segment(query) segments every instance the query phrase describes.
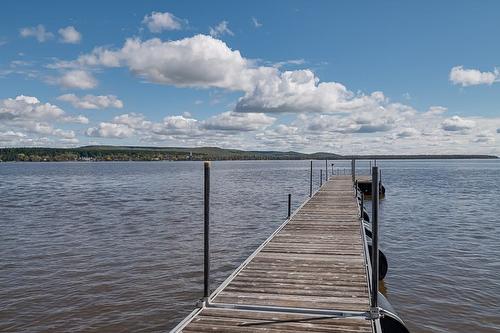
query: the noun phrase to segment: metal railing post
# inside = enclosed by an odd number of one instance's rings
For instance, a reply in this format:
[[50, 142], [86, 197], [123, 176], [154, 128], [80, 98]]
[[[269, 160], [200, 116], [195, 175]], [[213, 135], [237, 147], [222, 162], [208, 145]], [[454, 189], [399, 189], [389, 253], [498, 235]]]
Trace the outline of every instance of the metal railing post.
[[311, 159], [310, 164], [310, 197], [312, 197], [313, 181], [313, 162]]
[[287, 214], [288, 220], [291, 216], [291, 194], [288, 194], [288, 216]]
[[355, 182], [355, 159], [352, 159], [351, 163], [351, 167], [352, 181]]
[[329, 160], [325, 159], [325, 182], [328, 181], [328, 161]]
[[360, 211], [361, 209], [360, 215], [363, 221], [364, 219], [364, 194], [361, 190], [361, 200]]
[[205, 160], [204, 165], [204, 291], [203, 296], [205, 302], [208, 302], [208, 299], [210, 291], [210, 257], [209, 224], [209, 218], [210, 212], [209, 208], [210, 184], [210, 171], [211, 163]]
[[377, 166], [373, 166], [372, 171], [372, 237], [372, 253], [371, 258], [372, 262], [372, 279], [371, 308], [378, 308], [378, 297], [379, 275], [379, 262], [378, 239], [378, 221], [379, 199], [379, 170]]
[[320, 170], [320, 188], [322, 185], [323, 180], [322, 169], [320, 169]]

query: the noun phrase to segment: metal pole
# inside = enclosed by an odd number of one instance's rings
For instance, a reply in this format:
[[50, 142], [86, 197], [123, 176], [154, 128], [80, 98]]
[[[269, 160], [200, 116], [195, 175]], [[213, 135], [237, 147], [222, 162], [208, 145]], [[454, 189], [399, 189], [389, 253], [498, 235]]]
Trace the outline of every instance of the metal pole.
[[379, 262], [378, 239], [378, 220], [379, 198], [379, 178], [378, 180], [379, 172], [378, 167], [374, 166], [372, 170], [372, 235], [372, 281], [371, 308], [378, 308], [378, 296], [379, 274]]
[[291, 194], [288, 194], [288, 213], [287, 217], [290, 218], [291, 214]]
[[354, 183], [355, 187], [355, 196], [357, 200], [358, 197], [358, 184], [357, 179]]
[[360, 208], [361, 212], [360, 213], [362, 220], [364, 220], [364, 194], [361, 190], [361, 204]]
[[209, 287], [210, 279], [210, 252], [209, 245], [210, 247], [209, 236], [209, 217], [210, 213], [209, 208], [210, 184], [210, 171], [211, 163], [205, 160], [204, 165], [204, 293], [204, 297], [205, 301], [208, 301], [210, 291]]
[[320, 169], [320, 188], [322, 185], [323, 178], [322, 173], [322, 169]]
[[352, 181], [355, 182], [355, 159], [352, 159], [351, 163], [351, 167]]
[[312, 197], [313, 179], [313, 162], [311, 159], [310, 164], [310, 197]]
[[328, 181], [328, 161], [326, 158], [325, 163], [325, 182]]
[[369, 164], [369, 173], [372, 167], [372, 162], [370, 159]]

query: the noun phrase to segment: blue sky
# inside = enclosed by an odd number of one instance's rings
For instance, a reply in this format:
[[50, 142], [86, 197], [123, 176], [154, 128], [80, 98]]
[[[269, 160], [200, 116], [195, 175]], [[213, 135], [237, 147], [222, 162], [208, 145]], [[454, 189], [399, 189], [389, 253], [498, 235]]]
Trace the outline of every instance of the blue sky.
[[483, 153], [500, 154], [500, 84], [499, 1], [386, 2], [350, 1], [256, 1], [250, 2], [152, 1], [130, 2], [95, 1], [75, 2], [3, 1], [0, 15], [0, 146], [75, 146], [93, 144], [180, 146], [219, 146], [228, 148], [327, 151], [342, 153]]

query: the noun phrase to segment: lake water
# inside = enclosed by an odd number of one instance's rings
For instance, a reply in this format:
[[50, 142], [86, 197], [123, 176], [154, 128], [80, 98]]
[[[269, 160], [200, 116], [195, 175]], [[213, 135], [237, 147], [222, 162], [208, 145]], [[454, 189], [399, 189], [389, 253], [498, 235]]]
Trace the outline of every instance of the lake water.
[[[108, 162], [100, 163], [0, 163], [0, 332], [156, 332], [168, 330], [192, 310], [202, 291], [202, 162]], [[493, 160], [468, 160], [462, 161], [380, 161], [387, 198], [381, 202], [381, 246], [389, 261], [389, 271], [385, 280], [386, 295], [413, 332], [498, 332], [500, 328], [500, 162]], [[291, 192], [294, 208], [307, 198], [309, 190], [309, 161], [233, 161], [212, 163], [212, 265], [215, 287], [259, 245], [286, 218], [287, 194]], [[319, 168], [325, 165], [319, 160], [315, 165], [315, 187], [318, 182]], [[337, 161], [335, 166], [349, 168], [349, 163]], [[358, 167], [367, 169], [368, 162], [358, 162]]]

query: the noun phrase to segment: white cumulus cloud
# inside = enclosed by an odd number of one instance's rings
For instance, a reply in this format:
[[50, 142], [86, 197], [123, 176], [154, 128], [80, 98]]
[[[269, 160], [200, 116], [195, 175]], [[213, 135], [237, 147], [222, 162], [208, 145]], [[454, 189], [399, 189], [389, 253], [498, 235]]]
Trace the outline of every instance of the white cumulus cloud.
[[195, 119], [182, 116], [166, 116], [161, 123], [156, 123], [152, 125], [152, 132], [157, 135], [196, 135], [199, 130], [199, 122]]
[[420, 131], [414, 128], [404, 128], [396, 134], [398, 138], [407, 138], [416, 136], [420, 134]]
[[264, 129], [272, 124], [276, 119], [261, 113], [240, 113], [229, 111], [214, 116], [203, 122], [203, 128], [211, 130], [236, 131], [252, 131]]
[[65, 94], [58, 97], [58, 101], [59, 100], [71, 103], [75, 108], [88, 109], [93, 109], [116, 108], [123, 108], [123, 102], [114, 95], [87, 95], [80, 97], [73, 94]]
[[[53, 104], [41, 102], [38, 98], [31, 96], [20, 95], [16, 97], [0, 100], [0, 132], [4, 134], [1, 141], [10, 146], [19, 145], [26, 145], [30, 146], [42, 143], [49, 144], [55, 142], [63, 142], [60, 140], [72, 140], [65, 143], [75, 143], [77, 139], [74, 131], [55, 127], [55, 123], [64, 123], [83, 124], [88, 123], [88, 119], [80, 115], [69, 115], [59, 107]], [[39, 136], [43, 136], [43, 139]]]
[[126, 138], [130, 137], [134, 134], [134, 130], [126, 125], [107, 122], [102, 122], [96, 127], [87, 128], [86, 135], [91, 137], [114, 138]]
[[60, 41], [64, 43], [77, 44], [80, 42], [82, 37], [80, 32], [79, 32], [72, 26], [67, 26], [69, 27], [62, 28], [58, 30], [58, 34], [59, 33], [61, 38]]
[[89, 72], [82, 70], [74, 69], [76, 70], [71, 70], [66, 72], [59, 78], [55, 82], [65, 88], [90, 89], [95, 88], [98, 83], [96, 79]]
[[150, 15], [146, 15], [143, 20], [142, 23], [146, 25], [151, 32], [155, 33], [159, 33], [165, 30], [178, 30], [182, 28], [183, 21], [172, 14], [168, 12], [152, 12]]
[[276, 72], [256, 82], [255, 88], [251, 91], [246, 93], [238, 102], [235, 111], [244, 112], [344, 112], [356, 109], [372, 107], [370, 108], [375, 108], [386, 100], [382, 92], [375, 92], [370, 95], [357, 95], [350, 91], [342, 84], [335, 82], [320, 82], [311, 70], [296, 70], [294, 71]]
[[141, 114], [132, 113], [128, 114], [124, 114], [117, 116], [113, 118], [113, 123], [125, 125], [133, 129], [138, 130], [146, 130], [151, 128], [152, 124], [153, 123], [147, 120], [146, 120], [145, 116]]
[[242, 90], [251, 89], [253, 85], [250, 81], [254, 73], [249, 68], [248, 61], [242, 57], [238, 51], [231, 50], [224, 42], [206, 35], [197, 35], [192, 37], [174, 41], [162, 41], [156, 38], [145, 41], [137, 39], [127, 39], [124, 45], [121, 49], [114, 51], [101, 48], [95, 50], [90, 54], [79, 57], [75, 65], [84, 66], [95, 66], [99, 65], [109, 67], [126, 66], [135, 74], [152, 82], [167, 84], [184, 87], [214, 87], [232, 90]]
[[471, 129], [475, 126], [475, 122], [472, 120], [464, 119], [458, 116], [453, 116], [453, 117], [445, 119], [441, 124], [442, 128], [446, 131], [452, 131], [450, 132], [459, 131], [469, 130]]
[[9, 98], [0, 100], [0, 119], [7, 120], [39, 119], [57, 119], [65, 115], [65, 112], [57, 106], [49, 103], [41, 103], [36, 97], [20, 95], [15, 98]]
[[[334, 81], [322, 81], [311, 69], [285, 70], [272, 64], [246, 58], [219, 39], [206, 35], [196, 35], [185, 39], [165, 41], [155, 38], [143, 41], [137, 38], [128, 38], [121, 48], [99, 47], [75, 60], [57, 63], [54, 68], [92, 71], [92, 67], [124, 67], [141, 79], [156, 83], [180, 87], [211, 88], [241, 92], [241, 97], [231, 106], [233, 110], [213, 115], [206, 119], [196, 119], [188, 113], [168, 116], [160, 121], [151, 121], [141, 114], [130, 113], [117, 116], [106, 122], [90, 127], [86, 133], [92, 136], [111, 137], [163, 145], [211, 145], [240, 148], [267, 149], [327, 150], [342, 153], [429, 153], [500, 152], [496, 142], [496, 132], [500, 125], [500, 118], [462, 117], [449, 117], [445, 115], [448, 111], [444, 106], [432, 106], [426, 111], [418, 111], [407, 105], [392, 102], [380, 91], [365, 93], [352, 91], [342, 84]], [[297, 65], [305, 64], [301, 60]]]
[[498, 80], [499, 74], [498, 70], [496, 69], [492, 72], [482, 72], [478, 70], [474, 69], [464, 69], [463, 66], [456, 66], [451, 69], [449, 77], [450, 81], [457, 85], [460, 85], [464, 87], [468, 86], [479, 85], [483, 84], [490, 85]]
[[121, 49], [113, 50], [102, 48], [95, 49], [92, 53], [80, 56], [74, 63], [75, 66], [102, 66], [111, 67], [124, 66], [140, 77], [156, 83], [173, 85], [183, 87], [219, 88], [236, 91], [244, 91], [244, 96], [237, 102], [236, 111], [253, 113], [260, 112], [347, 112], [354, 109], [376, 107], [387, 102], [382, 92], [377, 92], [367, 95], [350, 92], [343, 84], [335, 82], [323, 82], [310, 70], [279, 71], [281, 69], [271, 66], [256, 66], [256, 62], [242, 57], [239, 51], [231, 49], [222, 41], [207, 35], [197, 35], [192, 37], [173, 41], [162, 41], [156, 38], [145, 41], [129, 38]]

